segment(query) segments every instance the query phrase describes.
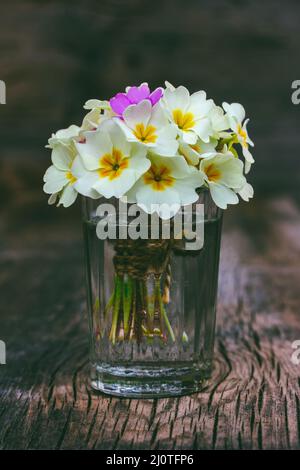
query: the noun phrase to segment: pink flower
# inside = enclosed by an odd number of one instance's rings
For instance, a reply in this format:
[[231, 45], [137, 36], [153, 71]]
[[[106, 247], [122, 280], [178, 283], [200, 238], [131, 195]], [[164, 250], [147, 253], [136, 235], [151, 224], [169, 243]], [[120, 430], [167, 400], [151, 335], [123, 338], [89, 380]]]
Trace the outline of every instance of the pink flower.
[[126, 88], [126, 93], [117, 93], [114, 97], [110, 99], [110, 105], [112, 109], [118, 116], [122, 117], [124, 112], [128, 106], [138, 103], [146, 99], [150, 101], [153, 106], [159, 101], [163, 94], [163, 88], [156, 88], [151, 94], [149, 87], [147, 83], [143, 83], [138, 87], [134, 86]]

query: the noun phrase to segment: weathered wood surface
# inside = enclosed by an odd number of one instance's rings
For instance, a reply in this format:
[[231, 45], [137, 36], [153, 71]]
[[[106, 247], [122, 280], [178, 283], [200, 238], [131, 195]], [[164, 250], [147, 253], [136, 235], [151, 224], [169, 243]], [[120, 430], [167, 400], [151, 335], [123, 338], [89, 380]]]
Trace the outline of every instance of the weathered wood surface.
[[44, 201], [32, 205], [35, 214], [14, 204], [7, 213], [3, 211], [0, 219], [1, 245], [0, 268], [1, 309], [0, 320], [0, 338], [7, 342], [7, 364], [0, 366], [0, 448], [61, 449], [163, 449], [226, 448], [241, 449], [300, 448], [300, 367], [291, 362], [292, 342], [300, 337], [300, 211], [296, 201], [287, 196], [271, 200], [259, 200], [230, 209], [226, 216], [221, 259], [215, 369], [212, 380], [204, 392], [180, 398], [149, 400], [116, 399], [91, 392], [87, 379], [87, 328], [83, 279], [81, 232], [79, 224], [73, 216], [76, 210], [66, 211], [43, 207]]

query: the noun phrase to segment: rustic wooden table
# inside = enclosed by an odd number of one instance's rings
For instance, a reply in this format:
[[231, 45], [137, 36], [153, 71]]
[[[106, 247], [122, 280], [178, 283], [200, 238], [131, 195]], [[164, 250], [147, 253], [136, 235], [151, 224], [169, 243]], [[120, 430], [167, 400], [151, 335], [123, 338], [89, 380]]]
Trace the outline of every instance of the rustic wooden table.
[[296, 201], [288, 196], [262, 202], [258, 197], [253, 203], [232, 208], [226, 214], [221, 257], [215, 367], [212, 380], [204, 392], [190, 396], [169, 399], [143, 400], [118, 399], [91, 392], [88, 383], [87, 336], [80, 225], [62, 210], [45, 209], [44, 201], [33, 204], [35, 213], [18, 207], [0, 221], [1, 240], [0, 274], [1, 301], [0, 338], [7, 342], [7, 364], [0, 366], [0, 448], [61, 449], [197, 449], [300, 448], [300, 366], [291, 362], [292, 342], [300, 337], [300, 211]]

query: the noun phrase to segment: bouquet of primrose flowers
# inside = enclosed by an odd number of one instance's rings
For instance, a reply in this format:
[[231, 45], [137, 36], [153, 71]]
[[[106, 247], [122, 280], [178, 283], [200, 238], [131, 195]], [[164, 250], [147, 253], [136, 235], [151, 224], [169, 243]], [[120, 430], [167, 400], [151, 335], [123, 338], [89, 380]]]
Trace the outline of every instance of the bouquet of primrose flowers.
[[[107, 102], [92, 98], [83, 106], [87, 111], [81, 126], [73, 125], [52, 135], [49, 141], [52, 163], [44, 175], [44, 192], [50, 195], [49, 203], [68, 207], [73, 204], [79, 194], [87, 198], [121, 199], [126, 196], [128, 202], [137, 204], [147, 214], [156, 213], [162, 219], [172, 218], [181, 207], [197, 202], [200, 190], [209, 191], [212, 199], [219, 208], [226, 209], [228, 204], [236, 204], [239, 200], [238, 195], [247, 202], [253, 195], [253, 187], [245, 180], [254, 160], [249, 149], [254, 145], [248, 134], [244, 108], [241, 104], [224, 102], [221, 108], [201, 90], [192, 94], [183, 86], [175, 87], [166, 81], [165, 88], [158, 88], [151, 92], [147, 83], [126, 88], [125, 92], [118, 93]], [[173, 241], [165, 240], [118, 240], [115, 245], [114, 267], [115, 271], [114, 289], [103, 312], [110, 320], [110, 339], [112, 343], [128, 339], [140, 341], [142, 337], [152, 338], [158, 336], [165, 340], [167, 336], [174, 341], [174, 332], [166, 314], [171, 278], [169, 259]], [[154, 280], [154, 286], [151, 291], [147, 290], [147, 279], [150, 275]], [[170, 205], [173, 210], [165, 210]]]

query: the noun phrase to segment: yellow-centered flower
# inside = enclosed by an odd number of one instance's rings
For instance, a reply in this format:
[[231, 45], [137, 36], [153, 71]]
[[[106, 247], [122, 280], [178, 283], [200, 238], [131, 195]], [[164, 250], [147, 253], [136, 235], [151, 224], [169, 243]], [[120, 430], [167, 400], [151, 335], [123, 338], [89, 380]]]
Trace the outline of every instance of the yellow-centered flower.
[[247, 142], [248, 135], [245, 129], [240, 125], [238, 125], [237, 129], [237, 133], [241, 138], [241, 143], [243, 147], [248, 148], [249, 146]]
[[73, 175], [71, 171], [67, 171], [65, 175], [68, 180], [69, 180], [70, 184], [74, 184], [77, 180], [77, 178]]
[[221, 173], [219, 169], [213, 164], [215, 163], [210, 163], [209, 165], [203, 168], [203, 170], [207, 177], [209, 181], [216, 182], [221, 178]]
[[153, 163], [150, 168], [144, 176], [144, 180], [145, 184], [151, 185], [153, 190], [158, 191], [163, 191], [167, 188], [173, 185], [175, 178], [171, 176], [171, 170], [167, 166], [163, 165], [157, 165]]
[[193, 113], [189, 112], [184, 113], [181, 109], [177, 109], [173, 110], [173, 120], [180, 130], [187, 131], [193, 128], [195, 124], [194, 115]]
[[100, 166], [98, 173], [101, 178], [107, 177], [111, 180], [118, 178], [122, 173], [129, 165], [128, 158], [124, 156], [120, 150], [113, 148], [111, 154], [106, 154], [100, 158], [99, 162]]
[[146, 128], [143, 123], [140, 123], [136, 124], [135, 129], [133, 132], [136, 138], [142, 142], [145, 143], [155, 143], [157, 138], [157, 136], [155, 133], [156, 129], [157, 128], [151, 125], [147, 125]]

